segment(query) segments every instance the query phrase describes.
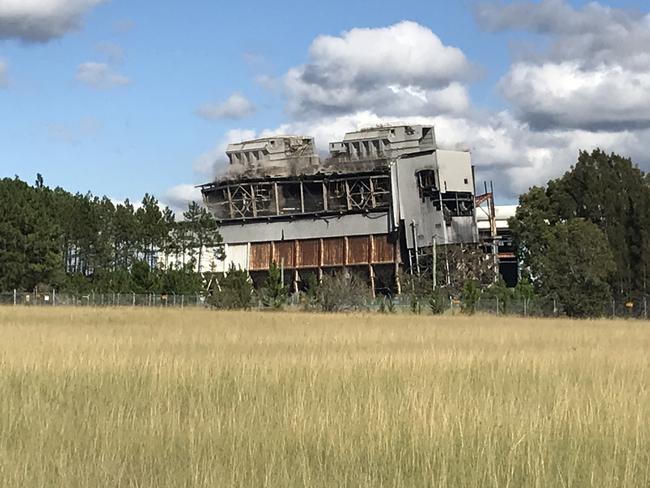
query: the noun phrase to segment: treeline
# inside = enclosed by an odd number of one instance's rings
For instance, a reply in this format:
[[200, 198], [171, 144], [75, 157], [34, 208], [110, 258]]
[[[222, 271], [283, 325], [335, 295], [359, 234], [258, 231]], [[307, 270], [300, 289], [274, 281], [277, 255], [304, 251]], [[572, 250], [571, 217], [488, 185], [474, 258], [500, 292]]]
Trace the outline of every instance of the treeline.
[[[168, 207], [162, 208], [153, 196], [147, 194], [138, 206], [127, 201], [117, 204], [105, 197], [69, 193], [60, 188], [48, 189], [39, 175], [34, 186], [16, 179], [0, 179], [0, 291], [54, 288], [61, 292], [186, 293], [206, 292], [214, 306], [225, 308], [246, 307], [255, 302], [248, 274], [244, 271], [217, 278], [206, 264], [206, 252], [219, 252], [221, 241], [215, 220], [208, 211], [192, 203], [179, 221]], [[553, 313], [584, 317], [608, 315], [615, 303], [637, 308], [646, 303], [650, 254], [650, 177], [627, 158], [597, 150], [590, 153], [581, 152], [576, 164], [561, 177], [550, 181], [543, 187], [534, 187], [520, 197], [518, 210], [510, 225], [521, 266], [522, 283], [517, 290], [508, 290], [502, 282], [488, 285], [481, 271], [481, 259], [473, 259], [465, 252], [461, 258], [462, 266], [451, 266], [452, 270], [466, 270], [450, 277], [451, 286], [433, 292], [430, 277], [425, 277], [421, 287], [416, 282], [402, 288], [410, 296], [415, 312], [424, 308], [437, 309], [451, 297], [460, 297], [467, 312], [472, 313], [481, 299], [498, 299], [503, 311], [512, 300], [552, 304]], [[327, 311], [349, 300], [350, 289], [360, 289], [360, 285], [331, 284], [313, 283], [304, 299]], [[288, 291], [279, 287], [275, 270], [257, 300], [271, 305], [285, 302]]]
[[204, 276], [197, 270], [206, 271], [206, 249], [220, 249], [221, 240], [215, 220], [207, 210], [195, 203], [190, 204], [182, 219], [177, 220], [173, 211], [167, 207], [161, 208], [155, 197], [147, 194], [138, 206], [128, 201], [116, 204], [106, 197], [98, 197], [91, 194], [72, 194], [60, 188], [52, 189], [44, 185], [42, 176], [38, 175], [35, 184], [31, 186], [17, 178], [0, 180], [0, 291], [45, 289], [54, 288], [62, 292], [77, 293], [89, 292], [182, 293], [196, 293], [204, 288]]
[[627, 303], [629, 307], [639, 307], [647, 293], [648, 265], [650, 261], [650, 177], [626, 158], [596, 150], [591, 153], [581, 152], [577, 162], [563, 177], [549, 181], [545, 187], [534, 187], [520, 197], [518, 209], [510, 224], [523, 268], [521, 273], [529, 278], [539, 296], [557, 303], [560, 308], [559, 312], [572, 316], [599, 316], [611, 313], [612, 303]]

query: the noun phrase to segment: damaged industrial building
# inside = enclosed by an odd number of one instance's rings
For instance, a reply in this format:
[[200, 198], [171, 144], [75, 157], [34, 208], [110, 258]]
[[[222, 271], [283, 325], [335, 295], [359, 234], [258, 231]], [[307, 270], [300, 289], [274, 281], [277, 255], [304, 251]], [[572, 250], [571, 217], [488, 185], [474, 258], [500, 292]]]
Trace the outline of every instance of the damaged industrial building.
[[[273, 262], [283, 268], [287, 280], [297, 291], [310, 273], [318, 275], [344, 269], [363, 275], [374, 292], [399, 293], [401, 273], [422, 273], [436, 263], [434, 250], [454, 246], [464, 249], [482, 249], [485, 263], [496, 273], [500, 259], [511, 258], [506, 249], [499, 249], [492, 192], [476, 196], [473, 166], [469, 152], [439, 149], [433, 126], [401, 125], [376, 127], [347, 133], [342, 141], [329, 143], [329, 157], [323, 159], [317, 154], [313, 138], [301, 136], [275, 136], [228, 145], [229, 167], [213, 182], [200, 186], [205, 203], [218, 221], [225, 246], [226, 259], [219, 264], [220, 271], [225, 271], [232, 265], [248, 270], [254, 282], [260, 283]], [[489, 226], [479, 234], [477, 214], [488, 215]], [[449, 262], [437, 265], [450, 280]]]

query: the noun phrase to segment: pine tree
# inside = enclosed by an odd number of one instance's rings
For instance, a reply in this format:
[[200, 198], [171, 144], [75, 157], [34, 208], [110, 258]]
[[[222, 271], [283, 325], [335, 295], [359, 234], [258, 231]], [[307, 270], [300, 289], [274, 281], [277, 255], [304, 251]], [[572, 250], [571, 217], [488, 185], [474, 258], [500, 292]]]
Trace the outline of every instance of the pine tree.
[[275, 309], [281, 309], [286, 304], [288, 296], [287, 287], [283, 285], [282, 272], [275, 262], [273, 262], [270, 267], [264, 284], [260, 291], [262, 303], [265, 307]]

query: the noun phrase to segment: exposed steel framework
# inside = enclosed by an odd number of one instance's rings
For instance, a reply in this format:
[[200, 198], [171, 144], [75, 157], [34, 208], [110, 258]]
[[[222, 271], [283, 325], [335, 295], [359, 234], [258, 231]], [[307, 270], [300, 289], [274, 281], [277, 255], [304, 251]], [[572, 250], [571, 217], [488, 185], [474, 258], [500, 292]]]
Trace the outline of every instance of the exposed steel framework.
[[267, 178], [255, 180], [217, 182], [201, 186], [206, 203], [220, 221], [229, 221], [288, 217], [298, 215], [311, 215], [385, 211], [390, 207], [391, 189], [390, 175], [386, 171], [338, 175], [317, 175], [292, 178]]

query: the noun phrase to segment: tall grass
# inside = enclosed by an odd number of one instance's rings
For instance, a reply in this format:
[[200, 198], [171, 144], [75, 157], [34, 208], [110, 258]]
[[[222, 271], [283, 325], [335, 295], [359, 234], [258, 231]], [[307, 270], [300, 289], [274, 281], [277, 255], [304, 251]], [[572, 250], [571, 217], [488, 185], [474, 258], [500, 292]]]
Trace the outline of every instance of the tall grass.
[[542, 320], [486, 317], [426, 317], [244, 313], [172, 310], [0, 308], [0, 487], [142, 487], [317, 486], [553, 487], [650, 487], [650, 324], [634, 322]]

